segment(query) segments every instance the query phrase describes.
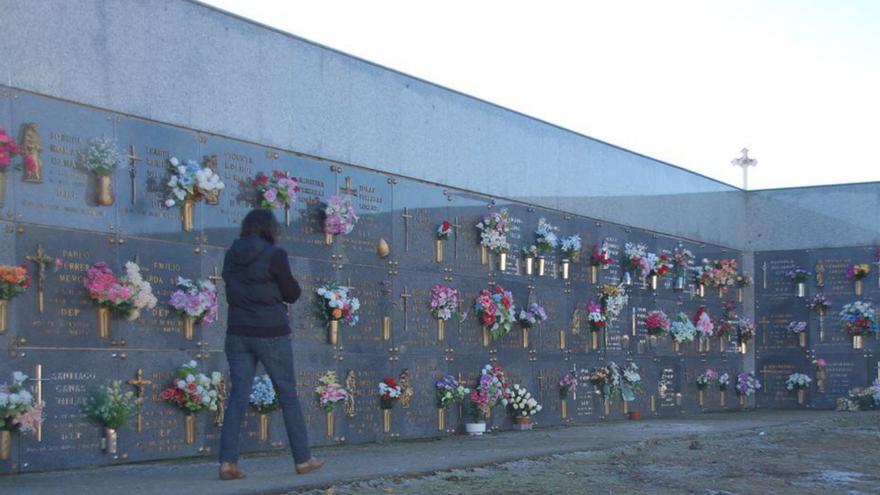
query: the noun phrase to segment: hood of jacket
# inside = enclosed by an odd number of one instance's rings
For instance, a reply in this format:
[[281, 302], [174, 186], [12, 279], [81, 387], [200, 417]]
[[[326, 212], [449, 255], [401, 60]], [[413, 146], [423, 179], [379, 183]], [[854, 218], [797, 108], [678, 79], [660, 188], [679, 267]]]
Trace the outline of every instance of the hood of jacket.
[[251, 264], [268, 248], [273, 245], [259, 236], [248, 236], [236, 239], [229, 250], [230, 256], [229, 261], [235, 265], [242, 266], [247, 266]]

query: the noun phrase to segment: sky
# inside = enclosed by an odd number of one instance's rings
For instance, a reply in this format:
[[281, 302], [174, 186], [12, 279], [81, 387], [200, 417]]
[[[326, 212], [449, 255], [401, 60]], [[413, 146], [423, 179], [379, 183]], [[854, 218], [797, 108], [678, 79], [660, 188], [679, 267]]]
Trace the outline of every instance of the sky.
[[418, 2], [398, 0], [323, 0], [319, 2], [258, 0], [202, 0], [217, 7], [295, 35], [399, 71], [741, 187], [742, 171], [730, 164], [744, 146], [759, 163], [749, 171], [749, 189], [873, 181], [880, 181], [880, 154], [873, 145], [880, 140], [880, 0], [692, 0], [470, 1]]

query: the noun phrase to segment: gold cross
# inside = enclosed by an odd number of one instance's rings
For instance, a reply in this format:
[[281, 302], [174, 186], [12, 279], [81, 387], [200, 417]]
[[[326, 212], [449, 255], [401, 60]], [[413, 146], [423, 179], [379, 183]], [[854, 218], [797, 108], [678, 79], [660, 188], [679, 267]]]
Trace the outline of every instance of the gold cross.
[[458, 244], [459, 230], [462, 226], [459, 224], [460, 220], [458, 216], [453, 219], [452, 227], [454, 228], [454, 239], [453, 243], [454, 247], [454, 259], [457, 260], [458, 252], [457, 248]]
[[[42, 382], [45, 381], [49, 381], [42, 378], [42, 364], [35, 364], [35, 377], [32, 381], [36, 382], [34, 390], [35, 402], [39, 405], [43, 403]], [[36, 423], [34, 433], [36, 442], [40, 443], [42, 440], [42, 421]]]
[[762, 342], [765, 346], [766, 345], [767, 327], [766, 327], [770, 322], [765, 315], [759, 322], [760, 326], [759, 328], [762, 334]]
[[409, 220], [413, 218], [413, 215], [410, 214], [408, 208], [404, 206], [404, 213], [400, 215], [404, 219], [405, 235], [405, 251], [408, 252], [409, 250], [409, 235], [408, 230]]
[[345, 193], [357, 197], [357, 192], [352, 183], [352, 178], [348, 175], [345, 179], [345, 185], [339, 189]]
[[218, 269], [216, 265], [214, 265], [212, 270], [212, 274], [208, 276], [208, 279], [213, 282], [222, 282], [223, 278]]
[[134, 380], [128, 380], [127, 384], [136, 388], [136, 395], [137, 399], [136, 402], [137, 406], [136, 425], [136, 431], [140, 433], [143, 429], [143, 420], [141, 408], [144, 401], [144, 390], [146, 385], [150, 385], [154, 382], [143, 379], [143, 369], [139, 367], [136, 371], [136, 376]]
[[404, 287], [403, 293], [402, 291], [400, 296], [403, 300], [403, 309], [404, 327], [404, 331], [408, 331], [408, 298], [413, 295], [407, 292], [407, 287]]
[[134, 205], [136, 204], [136, 194], [137, 162], [142, 159], [136, 155], [135, 145], [130, 145], [130, 149], [128, 157], [129, 161], [130, 184], [131, 190], [131, 204]]
[[37, 264], [37, 272], [36, 276], [37, 288], [37, 308], [39, 313], [44, 313], [45, 270], [46, 266], [51, 260], [46, 254], [41, 244], [37, 243], [35, 255], [27, 255], [26, 259], [31, 262]]
[[538, 384], [539, 388], [539, 392], [540, 402], [543, 403], [544, 401], [544, 382], [546, 378], [545, 373], [544, 375], [544, 370], [542, 369], [537, 377]]

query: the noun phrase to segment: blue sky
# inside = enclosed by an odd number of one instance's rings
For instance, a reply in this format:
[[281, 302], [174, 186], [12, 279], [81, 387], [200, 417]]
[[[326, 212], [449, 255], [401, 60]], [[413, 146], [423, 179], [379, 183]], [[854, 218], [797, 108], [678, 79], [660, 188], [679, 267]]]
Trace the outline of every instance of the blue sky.
[[880, 154], [874, 145], [880, 137], [880, 1], [784, 0], [687, 1], [676, 0], [584, 1], [449, 1], [441, 2], [325, 0], [321, 2], [286, 2], [267, 0], [207, 0], [209, 4], [339, 50], [736, 185], [741, 185], [741, 172], [729, 163], [745, 145], [760, 164], [750, 172], [749, 188], [761, 188], [880, 180]]

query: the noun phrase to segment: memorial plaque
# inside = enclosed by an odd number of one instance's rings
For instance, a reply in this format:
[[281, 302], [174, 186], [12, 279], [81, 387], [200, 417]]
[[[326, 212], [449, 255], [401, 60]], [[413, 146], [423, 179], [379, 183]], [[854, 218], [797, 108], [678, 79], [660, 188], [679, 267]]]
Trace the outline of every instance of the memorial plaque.
[[[142, 419], [142, 431], [136, 431], [136, 418], [134, 418], [131, 427], [119, 432], [119, 455], [125, 455], [129, 461], [134, 461], [192, 456], [206, 453], [204, 449], [208, 446], [205, 440], [207, 433], [216, 436], [215, 427], [211, 423], [214, 413], [206, 412], [198, 413], [196, 422], [195, 441], [192, 445], [185, 442], [185, 411], [165, 401], [160, 400], [159, 396], [174, 378], [177, 370], [183, 365], [200, 356], [201, 352], [186, 352], [167, 349], [163, 350], [125, 350], [126, 358], [119, 361], [120, 369], [116, 378], [123, 381], [123, 390], [137, 392], [137, 388], [130, 385], [127, 381], [136, 379], [136, 369], [143, 369], [142, 380], [150, 382], [144, 385], [144, 400], [140, 408]], [[205, 364], [200, 364], [200, 371], [209, 374], [220, 369], [211, 369]]]
[[[13, 197], [16, 219], [23, 222], [58, 227], [75, 225], [79, 228], [110, 233], [117, 223], [116, 206], [97, 206], [97, 180], [94, 174], [84, 168], [79, 157], [80, 152], [88, 148], [90, 139], [98, 137], [113, 138], [113, 114], [19, 91], [12, 107], [12, 125], [7, 130], [18, 142], [23, 154], [11, 160], [15, 169], [27, 157], [35, 171], [18, 170], [7, 176], [7, 188], [14, 187]], [[113, 181], [118, 185], [122, 172], [118, 169]]]
[[800, 299], [796, 304], [792, 301], [769, 299], [756, 308], [756, 323], [758, 352], [791, 352], [799, 354], [805, 351], [799, 345], [799, 336], [789, 330], [789, 324], [794, 321], [808, 321], [808, 332], [809, 326], [808, 310]]
[[[337, 276], [340, 284], [351, 288], [349, 293], [360, 300], [359, 320], [353, 327], [341, 321], [339, 326], [340, 342], [345, 352], [362, 353], [374, 353], [387, 356], [390, 348], [397, 345], [393, 343], [394, 336], [404, 330], [390, 325], [390, 339], [384, 339], [385, 318], [390, 316], [392, 324], [394, 307], [391, 300], [393, 292], [393, 283], [384, 269], [362, 266], [347, 265]], [[298, 325], [298, 311], [308, 311], [310, 304], [314, 309], [317, 296], [312, 289], [301, 304], [294, 305], [293, 322]], [[319, 324], [305, 330], [305, 334], [312, 334], [323, 326]], [[326, 330], [322, 337], [326, 343]]]
[[[510, 248], [508, 253], [506, 270], [502, 272], [498, 262], [498, 255], [493, 253], [490, 257], [489, 266], [500, 280], [509, 277], [527, 277], [523, 249], [535, 244], [536, 240], [534, 231], [537, 226], [538, 216], [544, 216], [544, 210], [537, 210], [542, 212], [537, 214], [536, 209], [519, 203], [498, 203], [491, 211], [507, 210], [508, 214], [508, 221], [509, 231], [507, 238]], [[555, 277], [555, 252], [545, 256], [545, 273], [543, 277], [539, 275], [537, 258], [534, 262], [533, 274], [530, 278], [534, 280], [541, 279], [551, 279]], [[480, 221], [483, 217], [477, 217], [476, 222]], [[476, 230], [478, 239], [481, 233]]]
[[[124, 273], [118, 262], [118, 249], [115, 244], [109, 243], [106, 235], [76, 231], [66, 231], [61, 234], [56, 230], [43, 227], [27, 226], [22, 234], [16, 237], [16, 250], [22, 261], [27, 260], [33, 277], [33, 286], [12, 302], [19, 318], [17, 335], [26, 339], [29, 346], [48, 347], [92, 347], [108, 344], [99, 338], [97, 330], [97, 311], [82, 283], [83, 278], [91, 265], [98, 261], [106, 261], [118, 276]], [[42, 248], [42, 255], [45, 259], [43, 297], [43, 310], [40, 312], [40, 301], [39, 264], [33, 261], [39, 259], [38, 248]], [[126, 326], [126, 321], [114, 318], [110, 325], [121, 329]], [[56, 264], [56, 259], [64, 261]]]
[[[535, 280], [527, 283], [523, 301], [517, 305], [521, 309], [526, 309], [531, 302], [540, 304], [546, 311], [548, 319], [535, 328], [529, 330], [529, 346], [524, 352], [528, 351], [531, 357], [540, 357], [546, 355], [558, 356], [561, 354], [582, 353], [587, 349], [577, 346], [578, 338], [583, 338], [584, 333], [588, 330], [585, 325], [585, 314], [578, 314], [579, 321], [584, 320], [579, 331], [572, 322], [575, 315], [575, 302], [573, 294], [569, 294], [559, 288], [558, 283], [554, 281]], [[560, 348], [560, 332], [565, 332], [565, 349]]]
[[72, 350], [48, 350], [30, 349], [9, 360], [12, 368], [23, 372], [32, 378], [36, 378], [35, 367], [42, 364], [42, 398], [45, 403], [42, 427], [42, 442], [37, 442], [34, 434], [27, 434], [19, 436], [20, 448], [20, 470], [24, 472], [31, 471], [64, 468], [83, 465], [112, 463], [116, 460], [100, 451], [101, 427], [87, 418], [81, 408], [90, 391], [94, 387], [107, 384], [118, 377], [118, 364], [120, 360], [114, 357], [115, 353]]
[[[343, 404], [338, 405], [334, 413], [332, 435], [328, 435], [326, 411], [320, 406], [315, 390], [319, 383], [319, 379], [328, 371], [336, 372], [338, 382], [345, 388], [345, 372], [351, 364], [349, 359], [340, 353], [334, 353], [326, 344], [307, 342], [294, 342], [293, 346], [297, 385], [297, 393], [307, 425], [310, 445], [328, 445], [342, 442], [346, 436]], [[277, 424], [277, 430], [273, 424], [273, 446], [287, 446], [287, 436], [280, 410], [271, 421]], [[383, 366], [380, 356], [375, 356], [376, 366]]]
[[[319, 316], [317, 288], [329, 282], [339, 282], [340, 272], [335, 271], [332, 264], [323, 261], [300, 258], [290, 258], [292, 274], [300, 285], [302, 292], [300, 299], [294, 304], [289, 306], [289, 320], [296, 344], [304, 342], [327, 345], [328, 351], [332, 350], [328, 340], [327, 323]], [[353, 327], [341, 321], [339, 325], [340, 338], [339, 342], [347, 348], [348, 338], [353, 332]], [[357, 325], [364, 325], [364, 314], [363, 301], [361, 298], [361, 320]], [[360, 298], [360, 294], [355, 291], [353, 295]], [[347, 279], [342, 279], [342, 284], [346, 283]]]
[[[158, 240], [128, 238], [118, 247], [119, 263], [119, 275], [123, 274], [125, 261], [136, 261], [140, 267], [143, 279], [151, 284], [154, 295], [157, 299], [156, 307], [142, 312], [137, 320], [129, 322], [116, 317], [113, 321], [112, 339], [125, 339], [127, 347], [140, 349], [145, 348], [158, 349], [195, 347], [199, 343], [205, 341], [208, 335], [225, 332], [225, 327], [217, 324], [196, 324], [193, 340], [188, 342], [183, 336], [183, 319], [169, 305], [170, 296], [176, 290], [179, 276], [193, 280], [204, 279], [200, 256], [194, 252], [195, 248]], [[225, 301], [221, 299], [221, 314], [225, 320]]]
[[165, 208], [165, 200], [169, 197], [168, 181], [170, 177], [169, 158], [176, 157], [182, 162], [188, 159], [199, 160], [199, 135], [195, 132], [130, 117], [121, 117], [117, 126], [118, 147], [122, 160], [116, 174], [117, 189], [116, 204], [119, 212], [118, 231], [127, 236], [142, 237], [179, 242], [190, 242], [200, 234], [205, 214], [205, 205], [200, 202], [195, 206], [193, 231], [185, 233], [181, 227], [180, 207]]
[[[433, 285], [443, 284], [457, 289], [455, 281], [444, 281], [440, 273], [405, 270], [400, 270], [400, 275], [393, 277], [393, 290], [389, 297], [393, 308], [392, 323], [394, 345], [400, 347], [401, 354], [412, 353], [430, 352], [441, 355], [446, 348], [455, 347], [457, 343], [459, 313], [445, 322], [443, 340], [438, 339], [438, 322], [432, 315], [430, 305]], [[462, 310], [466, 312], [469, 308], [462, 299]]]
[[[453, 232], [437, 247], [437, 231], [444, 221], [455, 223], [449, 212], [450, 201], [446, 189], [441, 186], [421, 183], [404, 179], [395, 179], [398, 181], [393, 187], [394, 208], [391, 214], [393, 229], [393, 239], [387, 239], [392, 248], [392, 258], [401, 264], [404, 269], [408, 268], [440, 272], [454, 263], [456, 229], [460, 228], [453, 225]], [[440, 249], [442, 261], [437, 262], [437, 249]]]
[[663, 358], [659, 357], [653, 359], [653, 364], [646, 375], [645, 389], [648, 396], [655, 395], [655, 408], [657, 415], [668, 416], [673, 416], [681, 413], [685, 394], [684, 369], [684, 360], [679, 358]]
[[[381, 358], [375, 354], [356, 354], [348, 353], [341, 367], [345, 369], [341, 376], [343, 384], [350, 393], [354, 390], [354, 415], [346, 414], [343, 410], [337, 411], [337, 415], [344, 414], [338, 419], [337, 426], [344, 424], [345, 441], [351, 443], [366, 442], [394, 438], [392, 434], [398, 433], [393, 429], [401, 423], [396, 417], [402, 413], [399, 404], [392, 410], [392, 431], [387, 434], [383, 432], [383, 416], [378, 397], [378, 384], [386, 376], [392, 376], [393, 371], [392, 362]], [[349, 377], [349, 371], [354, 372]]]
[[[442, 353], [436, 354], [402, 354], [399, 361], [394, 362], [394, 376], [403, 390], [404, 396], [398, 401], [394, 427], [394, 432], [405, 438], [414, 438], [436, 436], [442, 433], [438, 431], [437, 418], [438, 412], [435, 383], [446, 375], [448, 371], [448, 363]], [[456, 423], [448, 423], [445, 428], [454, 428]], [[447, 422], [451, 419], [447, 416]]]
[[535, 417], [535, 422], [543, 426], [567, 424], [572, 422], [576, 401], [571, 395], [567, 398], [565, 407], [566, 417], [562, 418], [562, 401], [559, 380], [566, 372], [570, 372], [574, 366], [567, 366], [570, 362], [561, 362], [557, 359], [551, 358], [547, 359], [540, 359], [533, 363], [532, 372], [527, 389], [543, 408]]
[[[0, 264], [17, 265], [26, 262], [23, 255], [19, 255], [16, 251], [15, 246], [16, 242], [15, 227], [13, 223], [0, 221]], [[5, 331], [0, 332], [0, 346], [7, 347], [7, 342], [10, 336], [18, 333], [17, 329], [19, 324], [17, 306], [22, 303], [21, 298], [29, 296], [31, 291], [29, 290], [22, 293], [19, 297], [7, 302], [6, 327]], [[2, 96], [0, 96], [0, 103], [3, 102]]]
[[[21, 158], [17, 157], [4, 172], [0, 172], [0, 192], [0, 219], [10, 221], [14, 219], [15, 202], [15, 188], [13, 182], [20, 180], [20, 176], [16, 175], [13, 165]], [[7, 134], [19, 141], [20, 137], [18, 134], [18, 129], [13, 128], [12, 113], [12, 103], [15, 93], [14, 91], [4, 86], [0, 86], [0, 129], [5, 130]]]
[[[327, 200], [336, 190], [337, 176], [326, 162], [304, 158], [291, 153], [279, 152], [277, 163], [284, 164], [286, 170], [292, 171], [297, 178], [300, 189], [296, 202], [291, 211], [291, 226], [282, 228], [279, 245], [288, 251], [288, 255], [303, 258], [311, 258], [325, 260], [337, 254], [339, 247], [337, 241], [331, 246], [325, 245], [323, 232], [324, 218], [324, 207]], [[283, 221], [283, 211], [276, 211], [276, 216]]]
[[[771, 358], [756, 359], [756, 375], [761, 381], [763, 388], [755, 393], [757, 407], [778, 409], [806, 407], [798, 405], [796, 392], [787, 390], [786, 381], [791, 373], [804, 373], [813, 377], [812, 368], [805, 359], [794, 356], [775, 356]], [[807, 392], [808, 400], [813, 383]]]
[[[452, 219], [453, 224], [457, 225], [453, 241], [453, 264], [456, 273], [475, 275], [490, 272], [490, 264], [481, 264], [480, 233], [476, 226], [489, 212], [500, 210], [500, 206], [493, 209], [488, 208], [492, 203], [492, 199], [486, 196], [450, 189], [447, 197], [453, 199], [449, 203], [449, 214]], [[494, 257], [494, 253], [490, 253], [490, 258]]]
[[[817, 390], [814, 381], [810, 402], [813, 407], [825, 409], [832, 409], [836, 407], [838, 399], [846, 396], [848, 391], [857, 387], [865, 387], [878, 378], [875, 374], [869, 373], [868, 359], [861, 356], [842, 353], [825, 353], [818, 356], [826, 360], [825, 379], [825, 389], [823, 393]], [[815, 379], [815, 368], [809, 368], [813, 370], [808, 374]], [[878, 360], [874, 356], [873, 361]]]
[[[339, 243], [339, 251], [343, 256], [346, 264], [351, 263], [385, 267], [387, 261], [377, 254], [377, 244], [383, 239], [390, 244], [392, 239], [392, 186], [389, 182], [389, 176], [380, 173], [363, 171], [350, 167], [344, 167], [337, 179], [337, 194], [350, 196], [359, 219], [351, 234], [336, 236], [335, 242]], [[397, 260], [397, 255], [405, 246], [390, 245], [392, 258]]]
[[[761, 273], [760, 288], [757, 292], [760, 301], [766, 301], [771, 298], [794, 299], [795, 295], [795, 283], [786, 275], [789, 271], [799, 268], [810, 271], [812, 270], [805, 254], [798, 252], [785, 251], [785, 252], [764, 253], [760, 258], [760, 264], [758, 264], [759, 259], [756, 255], [756, 266], [760, 266]], [[764, 288], [764, 280], [766, 276], [766, 288]], [[764, 268], [766, 262], [766, 273]]]

